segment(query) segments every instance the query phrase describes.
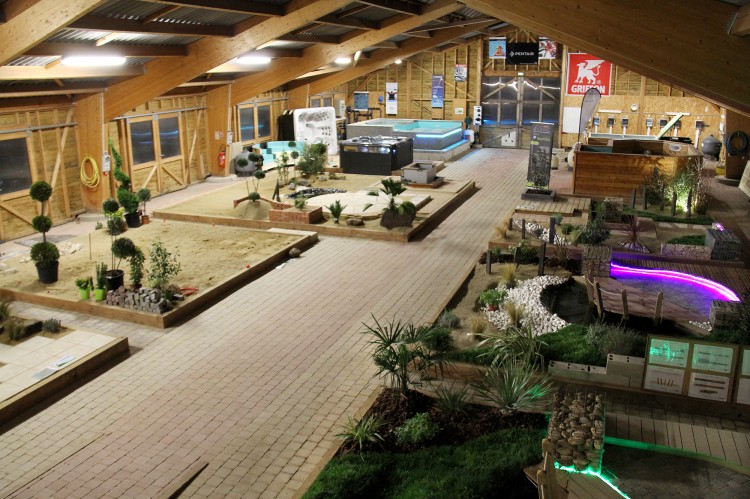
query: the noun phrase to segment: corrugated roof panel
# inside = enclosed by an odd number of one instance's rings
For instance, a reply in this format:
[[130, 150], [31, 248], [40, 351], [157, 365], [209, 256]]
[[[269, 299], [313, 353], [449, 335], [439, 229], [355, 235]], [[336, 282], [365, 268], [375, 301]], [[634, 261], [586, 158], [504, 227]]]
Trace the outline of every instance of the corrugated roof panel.
[[7, 64], [7, 65], [12, 66], [45, 66], [49, 64], [60, 58], [57, 56], [48, 56], [44, 57], [38, 56], [23, 56], [18, 58]]
[[[174, 22], [205, 25], [229, 26], [253, 16], [246, 14], [217, 10], [186, 7], [181, 7], [157, 19], [164, 22]], [[120, 19], [141, 20], [158, 12], [170, 5], [151, 2], [144, 2], [136, 0], [112, 0], [92, 11], [93, 15]]]
[[349, 32], [353, 30], [352, 28], [340, 26], [322, 24], [324, 25], [313, 25], [309, 27], [303, 31], [298, 31], [297, 34], [304, 35], [316, 35], [335, 36], [339, 36]]
[[109, 31], [101, 31], [79, 30], [66, 28], [50, 37], [45, 41], [56, 43], [83, 42], [93, 42], [109, 34]]
[[[165, 34], [120, 33], [114, 41], [121, 43], [125, 43], [149, 45], [186, 45], [201, 38], [196, 36], [189, 36]], [[46, 40], [49, 42], [61, 43], [84, 42], [93, 42], [111, 33], [107, 31], [96, 31], [69, 29], [65, 29]]]

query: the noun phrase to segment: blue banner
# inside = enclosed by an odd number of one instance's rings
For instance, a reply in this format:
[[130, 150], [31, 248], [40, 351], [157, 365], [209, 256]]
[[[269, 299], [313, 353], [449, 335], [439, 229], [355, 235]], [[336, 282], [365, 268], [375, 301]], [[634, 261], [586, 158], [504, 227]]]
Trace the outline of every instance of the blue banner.
[[432, 76], [432, 91], [431, 108], [443, 108], [444, 98], [444, 76]]

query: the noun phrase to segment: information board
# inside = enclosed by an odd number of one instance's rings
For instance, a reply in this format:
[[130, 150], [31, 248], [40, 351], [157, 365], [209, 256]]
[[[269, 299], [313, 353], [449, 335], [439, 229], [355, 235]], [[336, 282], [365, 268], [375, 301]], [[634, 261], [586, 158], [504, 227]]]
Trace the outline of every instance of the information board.
[[739, 355], [739, 361], [741, 364], [738, 368], [738, 379], [733, 400], [737, 403], [740, 404], [750, 405], [750, 347], [743, 346]]
[[530, 129], [531, 139], [529, 149], [529, 159], [527, 177], [527, 183], [537, 188], [541, 187], [545, 188], [549, 186], [551, 165], [553, 134], [555, 125], [550, 123], [543, 123], [533, 122]]

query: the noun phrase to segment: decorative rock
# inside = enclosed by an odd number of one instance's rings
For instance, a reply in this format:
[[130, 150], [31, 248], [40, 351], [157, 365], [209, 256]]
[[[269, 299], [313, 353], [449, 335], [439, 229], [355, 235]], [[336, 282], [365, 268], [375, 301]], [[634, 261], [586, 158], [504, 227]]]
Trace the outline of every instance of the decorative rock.
[[295, 247], [296, 248], [291, 248], [288, 253], [290, 258], [297, 258], [301, 256], [301, 251], [300, 249]]
[[[564, 466], [574, 465], [577, 471], [582, 471], [589, 467], [593, 470], [600, 470], [603, 450], [603, 440], [604, 422], [601, 396], [597, 396], [592, 393], [578, 393], [574, 396], [557, 392], [553, 404], [553, 412], [549, 422], [548, 435], [553, 446], [552, 452], [555, 456], [558, 463]], [[601, 415], [594, 415], [595, 410]]]
[[362, 226], [365, 224], [364, 223], [363, 219], [356, 217], [352, 217], [354, 218], [347, 218], [346, 223], [349, 226]]

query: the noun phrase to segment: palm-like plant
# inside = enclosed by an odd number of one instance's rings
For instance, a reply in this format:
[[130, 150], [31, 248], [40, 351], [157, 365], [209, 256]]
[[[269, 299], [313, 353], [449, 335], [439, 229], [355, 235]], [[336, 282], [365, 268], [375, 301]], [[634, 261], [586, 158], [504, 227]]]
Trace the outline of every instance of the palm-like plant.
[[624, 247], [631, 250], [642, 252], [648, 252], [648, 250], [640, 241], [640, 236], [644, 231], [644, 227], [637, 215], [628, 215], [624, 217], [624, 228], [628, 241], [624, 243]]
[[487, 372], [484, 378], [474, 385], [478, 395], [499, 407], [505, 414], [532, 409], [538, 401], [547, 397], [552, 389], [552, 383], [545, 375], [537, 374], [531, 366], [507, 362], [503, 364], [492, 366]]
[[487, 345], [491, 348], [481, 356], [492, 357], [492, 366], [504, 365], [509, 363], [523, 365], [533, 369], [544, 365], [544, 359], [541, 353], [541, 347], [547, 344], [534, 335], [531, 325], [523, 327], [510, 327], [506, 331], [494, 334], [480, 342], [480, 346]]
[[[404, 201], [398, 204], [395, 198], [406, 191], [406, 187], [399, 181], [389, 178], [380, 180], [382, 187], [377, 191], [371, 191], [367, 194], [378, 198], [382, 194], [386, 195], [388, 200], [381, 219], [381, 224], [387, 228], [402, 226], [410, 226], [417, 211], [416, 207], [411, 201]], [[364, 208], [365, 211], [372, 205], [368, 204]], [[403, 220], [395, 220], [399, 218], [403, 218]]]
[[366, 416], [359, 420], [350, 416], [347, 423], [344, 426], [344, 431], [335, 436], [343, 440], [345, 444], [350, 443], [355, 443], [360, 453], [362, 452], [365, 444], [382, 442], [384, 439], [379, 433], [382, 423], [378, 418], [371, 416]]
[[[409, 385], [419, 385], [423, 373], [432, 366], [442, 370], [445, 362], [424, 347], [422, 341], [432, 335], [432, 326], [424, 326], [416, 327], [411, 324], [404, 324], [394, 319], [387, 323], [383, 324], [373, 317], [375, 324], [371, 326], [366, 324], [363, 332], [373, 336], [369, 343], [374, 346], [373, 361], [378, 369], [376, 376], [384, 378], [403, 395], [407, 394]], [[420, 374], [420, 379], [411, 379], [410, 367]]]
[[469, 393], [468, 388], [464, 385], [458, 388], [441, 385], [436, 388], [437, 399], [436, 404], [442, 412], [449, 415], [466, 414], [465, 408], [469, 402]]

